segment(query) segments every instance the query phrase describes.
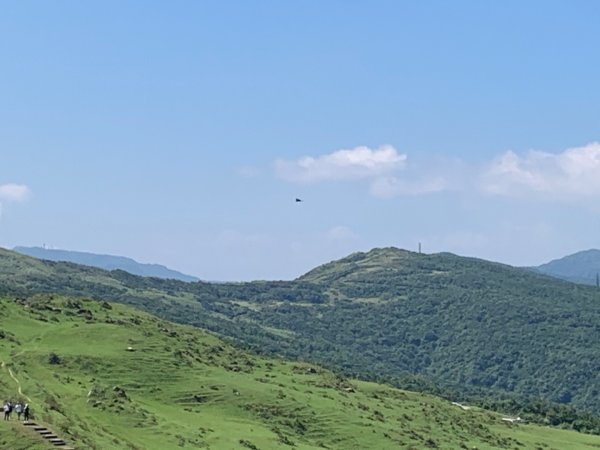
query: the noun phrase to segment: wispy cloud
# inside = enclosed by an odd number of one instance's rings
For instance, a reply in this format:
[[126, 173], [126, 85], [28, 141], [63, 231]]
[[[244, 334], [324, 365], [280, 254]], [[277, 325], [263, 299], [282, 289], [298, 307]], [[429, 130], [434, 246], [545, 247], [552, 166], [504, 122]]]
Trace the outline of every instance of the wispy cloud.
[[437, 175], [436, 177], [413, 180], [408, 180], [396, 177], [380, 177], [375, 179], [371, 185], [370, 190], [372, 195], [383, 198], [390, 198], [402, 195], [418, 195], [439, 192], [449, 189], [449, 184], [446, 178]]
[[0, 187], [0, 202], [21, 202], [27, 200], [29, 197], [31, 192], [29, 188], [25, 185], [13, 184], [2, 184]]
[[385, 145], [375, 149], [362, 146], [351, 149], [343, 149], [327, 154], [314, 157], [306, 156], [295, 161], [279, 160], [275, 161], [275, 169], [278, 176], [286, 181], [300, 183], [314, 183], [326, 181], [350, 181], [366, 179], [370, 181], [370, 193], [375, 196], [383, 198], [389, 198], [401, 195], [417, 195], [443, 191], [449, 188], [447, 179], [441, 174], [421, 174], [415, 167], [407, 168], [407, 154], [399, 153], [393, 146]]
[[22, 202], [27, 200], [30, 196], [31, 192], [29, 188], [25, 185], [13, 184], [12, 182], [7, 184], [0, 184], [0, 218], [2, 217], [3, 211], [3, 207], [5, 203], [16, 202]]
[[374, 196], [384, 198], [432, 194], [447, 191], [498, 195], [525, 198], [539, 198], [544, 196], [563, 201], [572, 201], [600, 195], [600, 142], [594, 142], [584, 146], [567, 149], [558, 153], [532, 150], [520, 155], [511, 150], [486, 163], [477, 165], [455, 159], [442, 161], [438, 160], [423, 161], [419, 164], [409, 163], [407, 155], [399, 152], [391, 146], [383, 146], [377, 149], [359, 147], [349, 150], [340, 150], [316, 157], [306, 156], [295, 161], [279, 160], [275, 163], [276, 174], [286, 181], [300, 183], [315, 183], [325, 181], [343, 181], [368, 180], [370, 193]]
[[278, 176], [283, 179], [288, 181], [306, 183], [335, 180], [353, 180], [378, 177], [399, 170], [404, 167], [407, 156], [398, 152], [394, 147], [386, 145], [375, 149], [363, 146], [350, 149], [341, 149], [328, 154], [315, 157], [307, 156], [294, 161], [280, 159], [275, 162], [275, 169]]
[[600, 195], [600, 142], [594, 142], [581, 147], [570, 148], [560, 153], [551, 153], [540, 151], [530, 151], [521, 156], [512, 151], [508, 151], [499, 157], [483, 170], [481, 177], [482, 182], [481, 187], [485, 192], [502, 195], [519, 196], [534, 194], [552, 196], [553, 198], [570, 199], [587, 198]]

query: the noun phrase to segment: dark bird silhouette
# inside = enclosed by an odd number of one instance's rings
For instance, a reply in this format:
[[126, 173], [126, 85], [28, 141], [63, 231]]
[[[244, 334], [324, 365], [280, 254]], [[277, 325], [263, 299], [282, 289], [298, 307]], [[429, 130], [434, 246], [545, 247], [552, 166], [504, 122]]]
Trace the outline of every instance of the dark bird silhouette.
[[297, 198], [296, 197], [295, 202], [303, 202], [303, 200], [299, 198]]

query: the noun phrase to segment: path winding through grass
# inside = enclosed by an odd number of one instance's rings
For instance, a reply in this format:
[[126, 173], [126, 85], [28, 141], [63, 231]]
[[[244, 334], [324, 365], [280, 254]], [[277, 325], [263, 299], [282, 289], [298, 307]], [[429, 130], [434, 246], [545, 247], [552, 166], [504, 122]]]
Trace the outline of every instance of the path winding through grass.
[[31, 400], [27, 395], [23, 394], [21, 384], [20, 382], [14, 374], [11, 368], [7, 366], [5, 362], [1, 360], [1, 367], [6, 369], [7, 370], [10, 377], [14, 380], [17, 385], [17, 390], [18, 394], [26, 398], [28, 402], [31, 402]]

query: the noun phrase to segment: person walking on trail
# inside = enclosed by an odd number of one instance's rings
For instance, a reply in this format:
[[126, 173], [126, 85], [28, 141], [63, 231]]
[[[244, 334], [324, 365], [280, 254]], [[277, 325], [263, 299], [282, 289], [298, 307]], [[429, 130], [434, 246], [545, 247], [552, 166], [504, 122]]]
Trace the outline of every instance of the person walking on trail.
[[14, 408], [17, 415], [18, 420], [20, 421], [21, 419], [21, 415], [23, 411], [23, 405], [20, 403], [22, 402], [17, 402]]
[[26, 403], [23, 409], [24, 421], [29, 421], [30, 417], [30, 409], [28, 403]]
[[12, 411], [12, 405], [10, 401], [6, 401], [3, 407], [4, 415], [4, 420], [10, 420], [10, 415]]

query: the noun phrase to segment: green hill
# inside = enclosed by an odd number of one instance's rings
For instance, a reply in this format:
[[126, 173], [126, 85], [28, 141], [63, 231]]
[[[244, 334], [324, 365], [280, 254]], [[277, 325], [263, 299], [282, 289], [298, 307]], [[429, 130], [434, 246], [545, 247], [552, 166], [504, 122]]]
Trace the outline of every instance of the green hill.
[[534, 268], [535, 270], [548, 275], [574, 282], [592, 285], [596, 285], [598, 280], [597, 277], [600, 272], [600, 250], [594, 249], [583, 251], [554, 260]]
[[[600, 437], [527, 424], [511, 425], [499, 414], [453, 404], [439, 398], [345, 378], [313, 365], [259, 357], [244, 352], [201, 330], [174, 324], [123, 306], [88, 300], [40, 295], [21, 299], [0, 298], [0, 357], [3, 375], [0, 379], [0, 396], [30, 402], [37, 422], [48, 426], [77, 449], [251, 449], [425, 449], [590, 449], [600, 447]], [[52, 448], [28, 430], [13, 421], [0, 423], [0, 446], [11, 450]]]
[[214, 331], [264, 353], [317, 362], [352, 376], [388, 382], [413, 389], [436, 390], [426, 379], [469, 398], [499, 399], [510, 397], [525, 400], [534, 397], [599, 413], [600, 408], [600, 292], [595, 288], [567, 283], [547, 276], [500, 264], [448, 254], [426, 255], [388, 248], [353, 255], [317, 268], [295, 281], [217, 284], [193, 283], [137, 277], [122, 271], [109, 272], [67, 263], [45, 262], [0, 250], [0, 289], [14, 295], [27, 295], [32, 292], [52, 292], [115, 301], [140, 307], [163, 317]]
[[119, 256], [108, 255], [57, 249], [51, 249], [39, 247], [29, 247], [19, 246], [14, 248], [14, 251], [29, 256], [45, 260], [69, 262], [96, 267], [107, 270], [114, 270], [119, 269], [136, 275], [169, 279], [174, 279], [184, 281], [198, 281], [199, 278], [179, 272], [158, 264], [150, 264], [140, 263], [130, 258]]

